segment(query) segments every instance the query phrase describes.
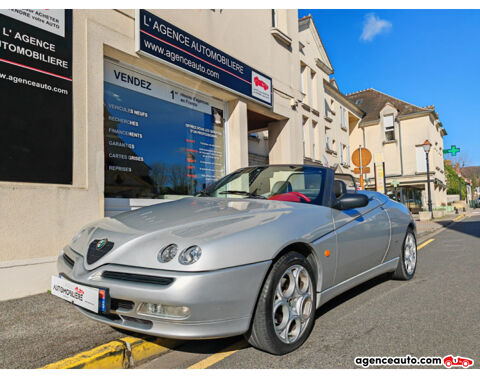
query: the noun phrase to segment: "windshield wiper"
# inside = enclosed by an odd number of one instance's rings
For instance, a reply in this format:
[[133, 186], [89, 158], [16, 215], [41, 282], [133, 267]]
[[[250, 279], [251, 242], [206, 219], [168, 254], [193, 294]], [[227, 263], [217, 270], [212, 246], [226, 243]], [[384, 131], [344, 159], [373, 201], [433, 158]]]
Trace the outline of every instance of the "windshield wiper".
[[261, 195], [256, 195], [256, 194], [245, 191], [231, 190], [227, 190], [225, 191], [220, 192], [217, 194], [231, 194], [244, 195], [248, 197], [249, 198], [263, 199], [267, 199], [267, 198]]

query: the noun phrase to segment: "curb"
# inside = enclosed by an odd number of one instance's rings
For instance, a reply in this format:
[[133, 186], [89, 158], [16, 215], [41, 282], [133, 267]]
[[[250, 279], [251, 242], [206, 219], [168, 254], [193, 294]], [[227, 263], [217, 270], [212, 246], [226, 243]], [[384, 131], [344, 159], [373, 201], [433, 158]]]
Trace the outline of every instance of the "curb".
[[165, 353], [175, 346], [182, 343], [175, 340], [167, 340], [158, 338], [146, 339], [138, 338], [129, 336], [124, 338], [107, 343], [76, 355], [47, 365], [40, 369], [120, 369], [131, 368], [149, 358], [158, 356]]
[[455, 218], [450, 220], [450, 222], [435, 230], [426, 232], [423, 233], [418, 235], [419, 244], [420, 243], [427, 240], [430, 237], [440, 232], [444, 229], [449, 227], [450, 226], [454, 223], [461, 221], [462, 219], [467, 217], [467, 215], [465, 214], [461, 214]]

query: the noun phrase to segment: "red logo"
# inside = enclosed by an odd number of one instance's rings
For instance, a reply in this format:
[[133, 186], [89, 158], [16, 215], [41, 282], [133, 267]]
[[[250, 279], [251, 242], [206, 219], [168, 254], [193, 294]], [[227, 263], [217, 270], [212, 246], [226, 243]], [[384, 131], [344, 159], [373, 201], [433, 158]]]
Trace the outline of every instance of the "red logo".
[[79, 294], [83, 295], [84, 293], [84, 291], [78, 287], [75, 287], [75, 291]]
[[255, 86], [259, 86], [263, 88], [264, 90], [268, 90], [269, 88], [269, 87], [265, 82], [261, 80], [256, 76], [255, 75], [254, 80]]
[[463, 368], [467, 368], [473, 365], [474, 361], [471, 359], [459, 356], [458, 355], [455, 359], [452, 355], [450, 355], [443, 358], [443, 363], [445, 367], [450, 368], [454, 366], [462, 366]]

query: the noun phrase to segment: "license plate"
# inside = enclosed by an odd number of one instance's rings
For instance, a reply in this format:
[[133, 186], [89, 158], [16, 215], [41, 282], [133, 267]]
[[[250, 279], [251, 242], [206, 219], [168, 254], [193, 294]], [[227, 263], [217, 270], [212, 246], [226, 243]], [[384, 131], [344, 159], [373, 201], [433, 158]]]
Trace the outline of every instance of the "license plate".
[[99, 305], [101, 310], [104, 310], [105, 296], [105, 291], [100, 289], [75, 283], [61, 277], [52, 276], [51, 283], [51, 293], [56, 296], [74, 304], [96, 313], [99, 313]]

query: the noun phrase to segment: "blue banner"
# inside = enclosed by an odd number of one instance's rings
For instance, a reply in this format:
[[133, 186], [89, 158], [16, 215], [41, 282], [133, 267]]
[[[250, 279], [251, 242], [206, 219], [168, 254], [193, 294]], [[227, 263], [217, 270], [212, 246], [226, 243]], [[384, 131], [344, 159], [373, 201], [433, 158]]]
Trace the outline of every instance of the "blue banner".
[[169, 63], [188, 71], [209, 81], [245, 96], [268, 106], [272, 106], [272, 82], [271, 78], [253, 69], [249, 66], [188, 33], [147, 11], [142, 9], [139, 13], [137, 23], [138, 27], [137, 46], [139, 52]]

